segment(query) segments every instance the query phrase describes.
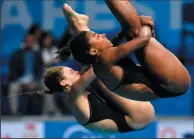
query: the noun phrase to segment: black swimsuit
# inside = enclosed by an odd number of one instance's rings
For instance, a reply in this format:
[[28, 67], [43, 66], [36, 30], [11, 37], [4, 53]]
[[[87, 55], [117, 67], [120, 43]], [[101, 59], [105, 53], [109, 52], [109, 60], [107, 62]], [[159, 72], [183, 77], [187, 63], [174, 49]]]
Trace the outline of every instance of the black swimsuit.
[[90, 117], [87, 123], [81, 125], [86, 125], [90, 123], [94, 123], [102, 120], [109, 119], [113, 120], [116, 124], [120, 133], [125, 132], [134, 131], [134, 129], [133, 129], [129, 126], [128, 125], [124, 117], [125, 114], [109, 103], [100, 95], [94, 92], [93, 92], [89, 94], [88, 97], [90, 112]]
[[130, 84], [135, 83], [141, 83], [146, 85], [151, 89], [152, 89], [154, 93], [158, 96], [162, 98], [170, 97], [174, 97], [179, 96], [185, 93], [186, 92], [180, 93], [175, 93], [171, 92], [164, 88], [160, 86], [160, 84], [149, 72], [149, 71], [141, 67], [136, 65], [131, 59], [127, 57], [128, 58], [121, 59], [116, 65], [121, 67], [123, 71], [123, 74], [122, 79], [119, 84], [112, 89], [107, 85], [109, 80], [103, 80], [103, 78], [98, 73], [95, 69], [95, 66], [93, 66], [94, 71], [95, 73], [98, 77], [106, 86], [109, 90], [114, 91], [120, 87], [122, 85]]

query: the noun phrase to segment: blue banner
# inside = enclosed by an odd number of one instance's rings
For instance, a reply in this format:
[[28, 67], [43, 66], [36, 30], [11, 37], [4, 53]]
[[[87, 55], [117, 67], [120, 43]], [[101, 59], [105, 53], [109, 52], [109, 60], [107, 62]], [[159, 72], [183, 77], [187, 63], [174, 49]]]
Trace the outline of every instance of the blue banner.
[[49, 122], [45, 122], [45, 137], [48, 138], [156, 138], [156, 122], [153, 122], [147, 127], [143, 130], [131, 132], [126, 133], [112, 134], [105, 134], [95, 133], [88, 130], [76, 122], [72, 122], [54, 121], [47, 121]]

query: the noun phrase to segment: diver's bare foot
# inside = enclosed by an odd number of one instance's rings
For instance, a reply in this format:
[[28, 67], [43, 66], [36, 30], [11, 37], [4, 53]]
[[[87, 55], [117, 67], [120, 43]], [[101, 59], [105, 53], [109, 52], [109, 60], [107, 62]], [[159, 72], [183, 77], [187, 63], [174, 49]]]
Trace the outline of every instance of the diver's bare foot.
[[64, 4], [63, 9], [64, 14], [69, 23], [72, 27], [78, 31], [89, 31], [88, 24], [89, 17], [85, 15], [81, 14], [79, 14], [72, 9], [72, 7], [67, 4]]

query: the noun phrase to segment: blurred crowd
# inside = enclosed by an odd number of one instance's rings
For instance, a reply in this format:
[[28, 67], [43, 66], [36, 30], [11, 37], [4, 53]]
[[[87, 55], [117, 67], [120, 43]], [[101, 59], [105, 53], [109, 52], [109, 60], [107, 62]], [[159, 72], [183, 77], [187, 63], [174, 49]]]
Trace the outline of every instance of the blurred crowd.
[[67, 60], [62, 60], [58, 58], [56, 53], [58, 49], [66, 45], [69, 41], [69, 29], [67, 28], [64, 33], [60, 40], [56, 40], [52, 33], [48, 31], [43, 30], [38, 24], [33, 24], [28, 30], [25, 35], [22, 43], [19, 49], [13, 52], [11, 55], [9, 63], [9, 73], [8, 80], [9, 80], [8, 84], [1, 84], [1, 95], [3, 99], [1, 103], [1, 114], [4, 115], [16, 116], [27, 115], [54, 115], [58, 114], [63, 115], [70, 114], [70, 111], [66, 107], [61, 96], [53, 95], [45, 95], [43, 96], [34, 94], [32, 95], [25, 93], [34, 92], [41, 90], [45, 90], [47, 89], [44, 85], [43, 79], [44, 71], [49, 67], [57, 65], [65, 65], [69, 64], [73, 68], [77, 68], [82, 66], [79, 63], [71, 62], [71, 55], [69, 54]]

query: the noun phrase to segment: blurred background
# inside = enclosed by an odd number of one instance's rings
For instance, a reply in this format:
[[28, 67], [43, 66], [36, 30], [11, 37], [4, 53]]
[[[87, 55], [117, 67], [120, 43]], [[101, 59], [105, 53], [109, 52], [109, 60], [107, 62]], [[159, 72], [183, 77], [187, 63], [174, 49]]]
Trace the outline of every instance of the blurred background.
[[[34, 1], [30, 0], [1, 0], [1, 92], [1, 138], [21, 138], [32, 137], [42, 138], [46, 137], [55, 138], [70, 138], [74, 137], [97, 138], [124, 138], [137, 137], [135, 138], [148, 137], [157, 138], [162, 137], [167, 138], [171, 137], [178, 138], [194, 138], [193, 124], [194, 106], [194, 87], [193, 83], [185, 95], [179, 97], [152, 101], [156, 112], [156, 118], [145, 130], [130, 133], [120, 134], [103, 134], [93, 133], [86, 130], [76, 122], [71, 113], [66, 107], [60, 96], [47, 95], [43, 96], [17, 95], [27, 92], [46, 89], [42, 82], [43, 70], [51, 66], [60, 65], [69, 66], [77, 70], [81, 69], [82, 65], [78, 63], [70, 56], [68, 60], [63, 61], [59, 59], [55, 59], [56, 55], [52, 54], [58, 49], [65, 45], [68, 41], [68, 27], [61, 8], [65, 1], [74, 8], [77, 12], [85, 14], [89, 16], [89, 27], [98, 33], [105, 32], [108, 38], [112, 37], [121, 30], [120, 25], [103, 1], [97, 0], [75, 0], [71, 1], [57, 0], [40, 0]], [[148, 0], [134, 1], [132, 3], [140, 15], [152, 16], [155, 24], [156, 39], [160, 41], [164, 46], [175, 54], [182, 62], [191, 74], [193, 81], [194, 77], [194, 4], [193, 0], [182, 1], [180, 0], [157, 0], [159, 1]]]

